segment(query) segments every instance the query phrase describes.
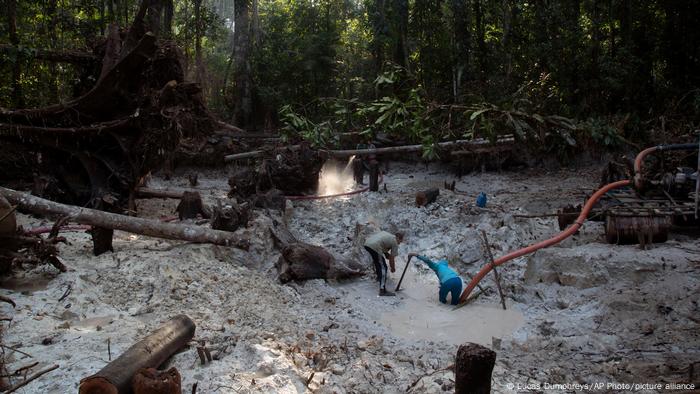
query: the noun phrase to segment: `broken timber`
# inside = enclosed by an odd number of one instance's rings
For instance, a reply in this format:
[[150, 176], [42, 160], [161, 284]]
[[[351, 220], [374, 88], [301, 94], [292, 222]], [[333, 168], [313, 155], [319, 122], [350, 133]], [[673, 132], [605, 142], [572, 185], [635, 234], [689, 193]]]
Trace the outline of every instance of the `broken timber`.
[[[424, 145], [410, 145], [368, 149], [340, 150], [321, 150], [327, 157], [342, 158], [353, 156], [371, 155], [375, 155], [393, 153], [418, 152], [424, 150]], [[438, 148], [446, 149], [479, 147], [489, 145], [493, 142], [485, 139], [477, 139], [473, 140], [462, 140], [442, 142], [435, 144]], [[263, 155], [265, 152], [263, 149], [254, 151], [228, 155], [224, 157], [225, 162], [229, 162], [237, 160], [253, 158]], [[510, 135], [505, 135], [492, 144], [498, 146], [510, 144], [514, 142], [514, 138]], [[300, 149], [298, 145], [288, 147], [293, 150]]]
[[56, 214], [69, 217], [69, 221], [105, 228], [120, 230], [132, 233], [161, 238], [183, 240], [198, 243], [210, 243], [227, 246], [232, 246], [247, 250], [249, 242], [235, 234], [229, 232], [214, 230], [194, 225], [186, 225], [167, 223], [154, 220], [133, 217], [57, 203], [21, 192], [0, 187], [0, 195], [4, 196], [9, 201], [28, 211], [41, 214]]
[[427, 190], [418, 192], [417, 191], [415, 199], [416, 203], [416, 206], [420, 207], [425, 206], [435, 201], [439, 195], [439, 188], [432, 188]]
[[187, 315], [179, 315], [174, 317], [147, 337], [135, 344], [115, 360], [108, 364], [97, 373], [81, 380], [79, 388], [79, 394], [99, 394], [106, 393], [123, 394], [132, 392], [132, 380], [137, 372], [143, 368], [157, 368], [177, 351], [182, 348], [193, 338], [195, 331], [195, 324]]

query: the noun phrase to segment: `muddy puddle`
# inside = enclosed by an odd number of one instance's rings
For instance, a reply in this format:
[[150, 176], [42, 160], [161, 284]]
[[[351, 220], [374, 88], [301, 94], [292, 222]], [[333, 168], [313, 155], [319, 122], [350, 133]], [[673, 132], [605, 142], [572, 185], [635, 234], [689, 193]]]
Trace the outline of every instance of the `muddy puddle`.
[[[353, 298], [366, 308], [366, 312], [395, 335], [410, 340], [438, 341], [456, 345], [468, 342], [491, 346], [493, 337], [501, 339], [508, 337], [525, 322], [521, 312], [509, 305], [507, 310], [503, 310], [500, 304], [483, 304], [477, 303], [459, 308], [439, 303], [437, 277], [431, 272], [425, 273], [408, 272], [396, 297], [381, 297], [377, 295], [378, 288], [376, 283], [368, 281], [355, 282], [341, 285], [349, 293], [348, 297]], [[398, 280], [398, 275], [388, 281], [387, 288], [393, 291]]]
[[17, 292], [24, 292], [30, 294], [37, 291], [41, 291], [47, 289], [50, 282], [53, 278], [37, 277], [29, 277], [25, 278], [10, 278], [0, 281], [0, 288], [11, 290]]

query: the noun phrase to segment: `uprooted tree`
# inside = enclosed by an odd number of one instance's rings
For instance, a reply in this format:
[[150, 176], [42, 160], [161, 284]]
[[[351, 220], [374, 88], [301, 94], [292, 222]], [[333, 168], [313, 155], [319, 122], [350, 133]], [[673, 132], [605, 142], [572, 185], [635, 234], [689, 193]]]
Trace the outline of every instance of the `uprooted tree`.
[[[0, 108], [0, 184], [13, 188], [31, 189], [35, 195], [70, 204], [119, 213], [133, 212], [136, 188], [144, 176], [167, 161], [183, 139], [202, 137], [221, 124], [212, 118], [201, 98], [199, 85], [185, 82], [178, 47], [171, 41], [160, 39], [156, 36], [168, 22], [170, 0], [143, 0], [131, 26], [121, 30], [115, 23], [109, 27], [107, 35], [93, 50], [102, 60], [94, 86], [85, 93], [70, 101], [42, 108], [6, 110]], [[111, 248], [112, 229], [95, 228], [92, 233], [97, 253]]]
[[0, 108], [0, 138], [3, 148], [0, 152], [0, 183], [15, 188], [31, 188], [35, 194], [68, 203], [116, 212], [124, 212], [131, 204], [136, 187], [142, 177], [163, 164], [182, 139], [210, 132], [215, 124], [201, 99], [199, 85], [185, 82], [178, 49], [172, 41], [158, 39], [156, 34], [161, 31], [169, 0], [143, 0], [132, 24], [128, 29], [121, 29], [116, 25], [111, 25], [106, 36], [93, 51], [103, 58], [94, 86], [86, 93], [70, 101], [42, 108], [8, 110]]

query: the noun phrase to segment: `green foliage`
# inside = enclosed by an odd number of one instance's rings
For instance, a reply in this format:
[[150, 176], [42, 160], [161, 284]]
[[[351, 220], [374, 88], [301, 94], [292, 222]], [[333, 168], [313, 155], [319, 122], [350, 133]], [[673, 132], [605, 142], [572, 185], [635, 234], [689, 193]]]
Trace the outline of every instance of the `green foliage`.
[[332, 130], [328, 121], [324, 121], [319, 123], [314, 123], [307, 118], [297, 113], [288, 105], [285, 105], [280, 108], [280, 116], [284, 125], [281, 134], [284, 140], [288, 140], [294, 137], [303, 139], [315, 147], [327, 147], [330, 143], [333, 136]]
[[[185, 74], [191, 80], [197, 75], [194, 59], [195, 36], [201, 23], [201, 51], [205, 66], [203, 87], [208, 105], [224, 118], [229, 118], [238, 93], [233, 88], [241, 66], [234, 63], [233, 30], [247, 29], [251, 39], [250, 56], [245, 61], [251, 75], [253, 115], [247, 129], [291, 127], [287, 132], [320, 144], [334, 143], [333, 133], [362, 130], [368, 137], [381, 133], [431, 146], [432, 142], [448, 138], [492, 137], [510, 132], [543, 148], [589, 141], [611, 148], [619, 146], [622, 131], [615, 118], [629, 113], [634, 124], [623, 127], [626, 138], [643, 138], [663, 118], [662, 130], [672, 129], [686, 132], [700, 122], [700, 83], [700, 9], [692, 2], [651, 0], [646, 2], [581, 0], [527, 2], [478, 0], [267, 0], [247, 1], [250, 26], [233, 26], [234, 5], [245, 4], [231, 0], [201, 0], [201, 20], [195, 20], [193, 0], [175, 0], [172, 37], [183, 49]], [[71, 65], [36, 61], [30, 48], [88, 50], [112, 21], [128, 28], [141, 0], [98, 1], [94, 0], [16, 1], [19, 47], [0, 53], [0, 106], [11, 106], [14, 64], [21, 65], [19, 81], [27, 106], [41, 106], [69, 99], [77, 92], [95, 82], [84, 76], [91, 73]], [[0, 23], [0, 41], [10, 43], [8, 25]]]

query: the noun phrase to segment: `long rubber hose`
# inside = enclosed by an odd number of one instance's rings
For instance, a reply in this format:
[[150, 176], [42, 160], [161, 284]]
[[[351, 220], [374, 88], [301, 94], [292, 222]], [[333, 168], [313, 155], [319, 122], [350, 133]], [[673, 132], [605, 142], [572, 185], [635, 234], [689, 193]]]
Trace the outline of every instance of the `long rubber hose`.
[[622, 187], [629, 186], [632, 182], [629, 180], [623, 180], [605, 185], [597, 191], [588, 199], [575, 223], [562, 232], [551, 238], [515, 251], [499, 258], [492, 263], [487, 264], [471, 281], [460, 297], [460, 303], [464, 303], [477, 285], [494, 267], [504, 264], [504, 263], [535, 251], [558, 243], [575, 233], [583, 224], [595, 203], [605, 194], [611, 190]]

